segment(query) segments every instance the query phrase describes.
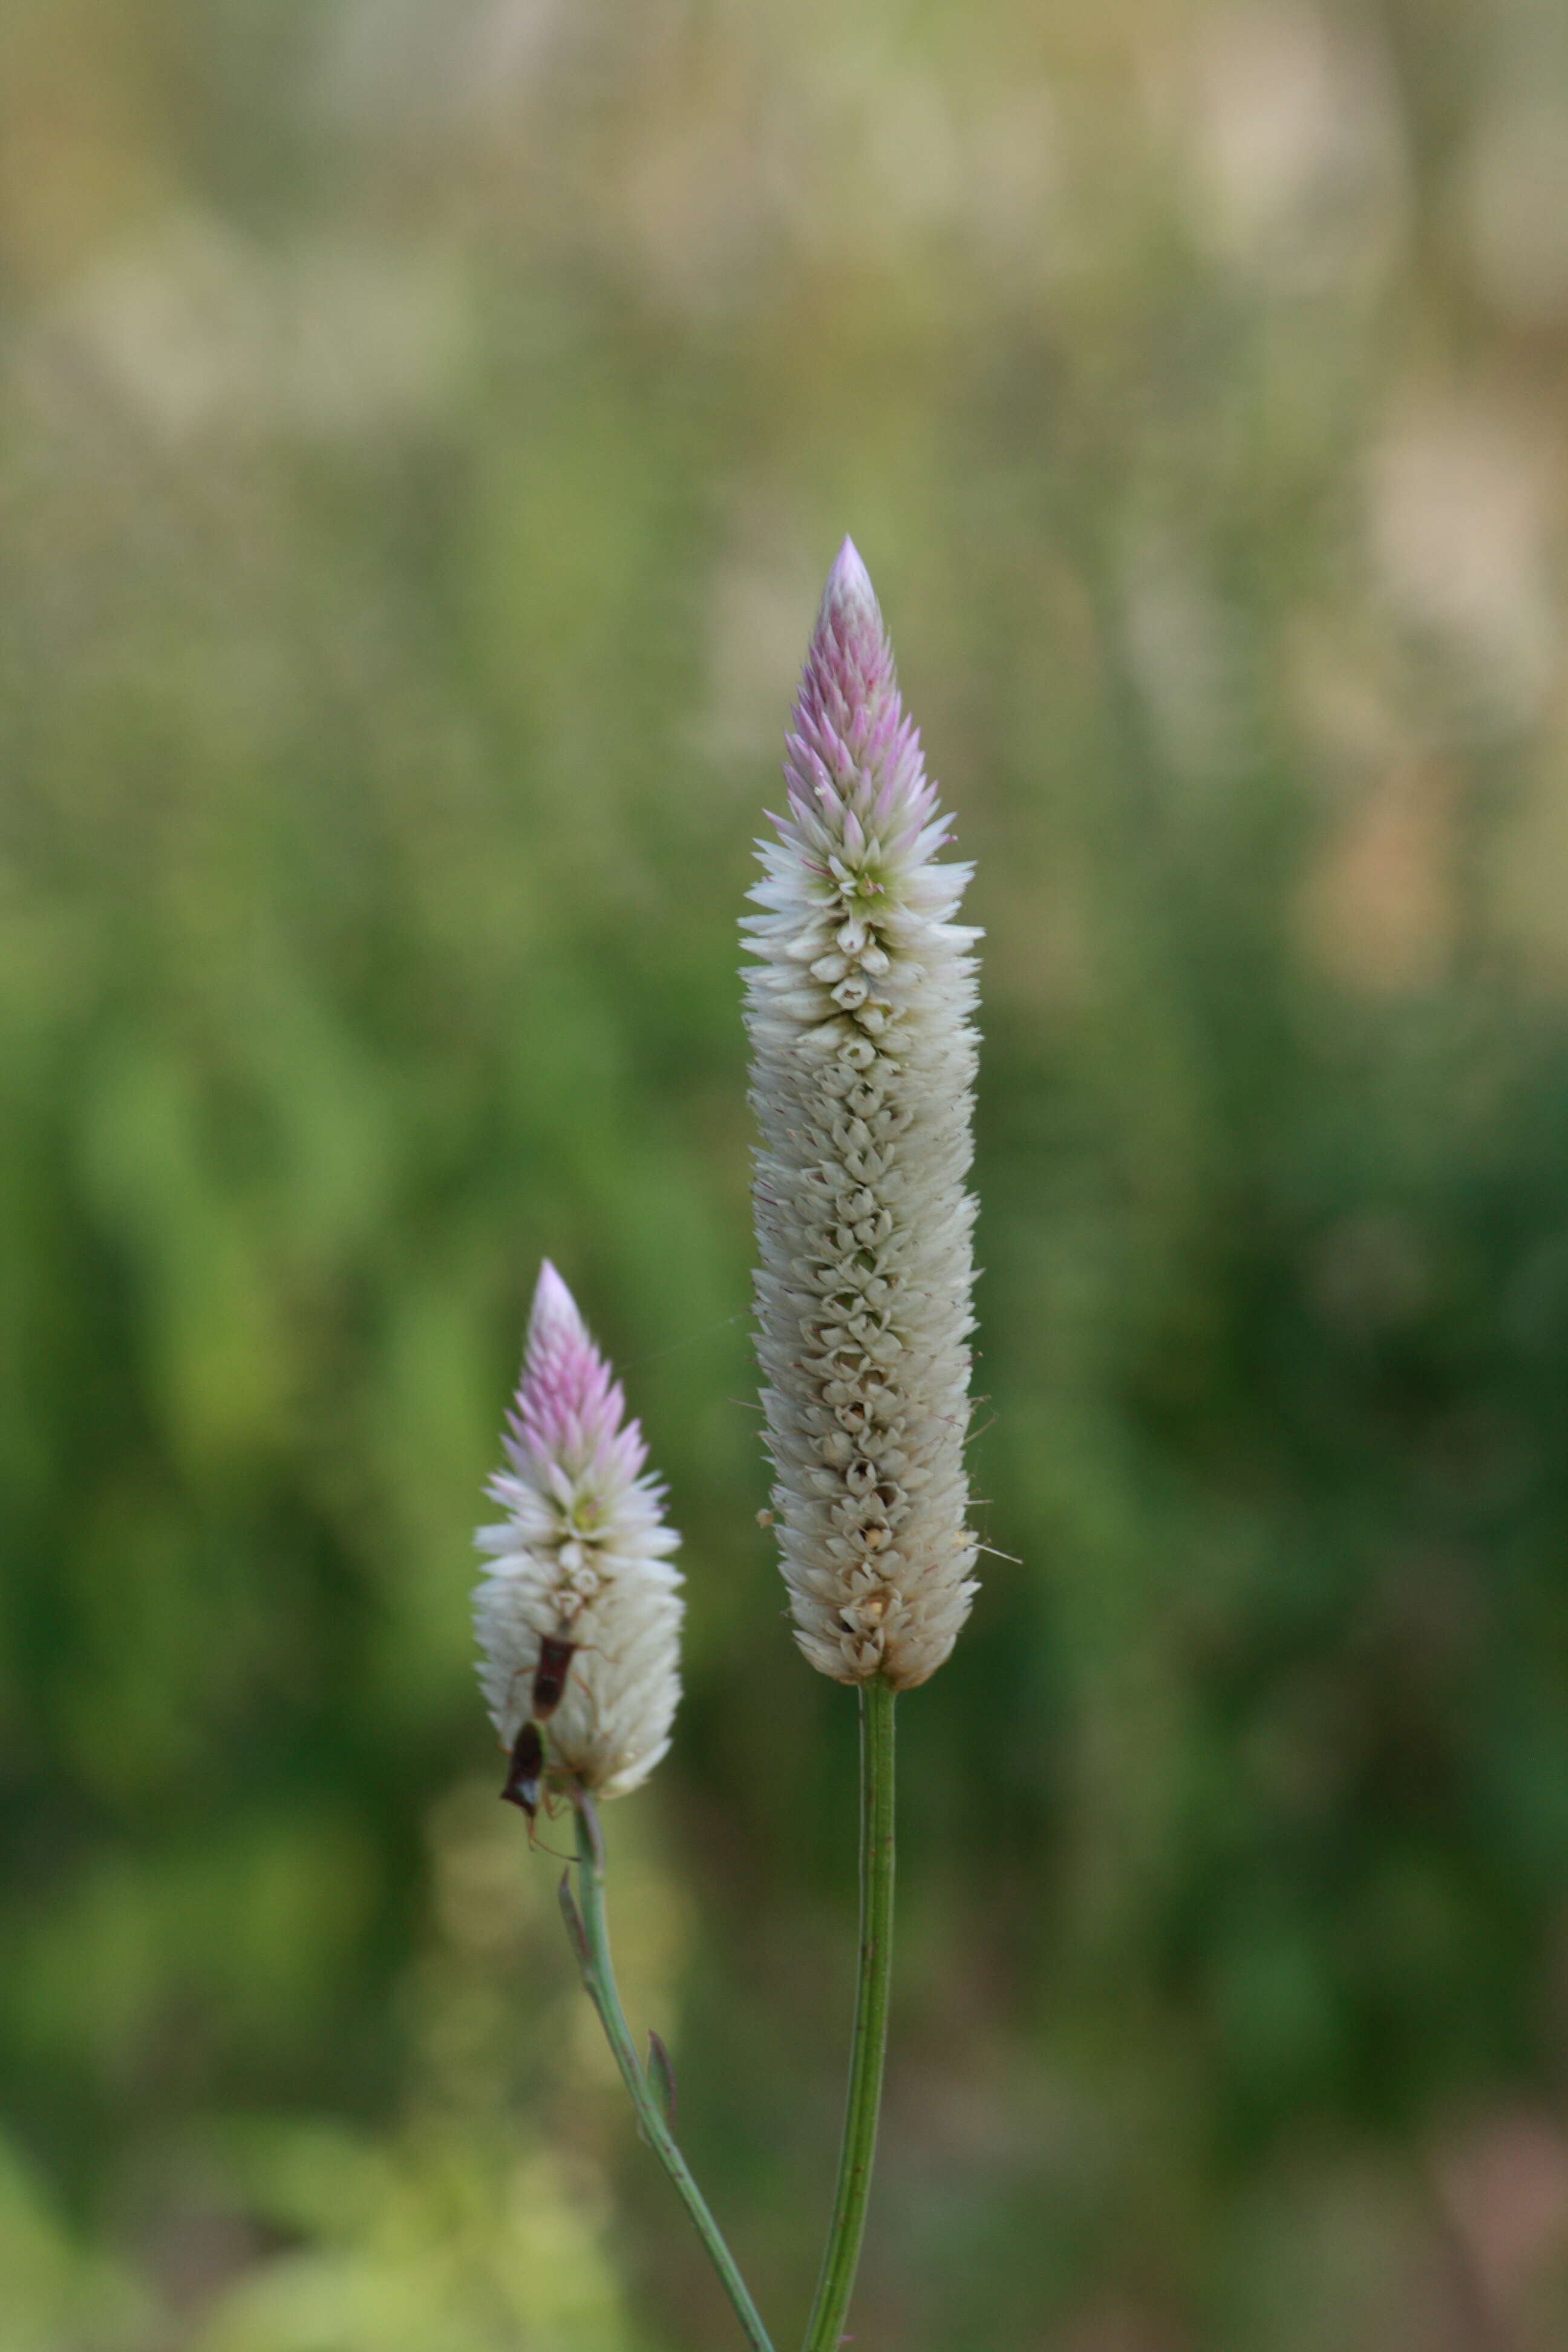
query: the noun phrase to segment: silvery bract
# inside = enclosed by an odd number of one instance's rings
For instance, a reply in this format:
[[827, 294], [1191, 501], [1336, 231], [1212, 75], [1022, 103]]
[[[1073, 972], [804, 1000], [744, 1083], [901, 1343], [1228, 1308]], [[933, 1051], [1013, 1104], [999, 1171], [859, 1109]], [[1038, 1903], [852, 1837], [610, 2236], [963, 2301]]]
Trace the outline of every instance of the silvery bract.
[[846, 540], [826, 584], [787, 740], [788, 814], [775, 819], [779, 840], [759, 845], [766, 877], [749, 894], [763, 911], [743, 925], [761, 966], [746, 974], [754, 1105], [763, 1139], [756, 1167], [759, 1346], [783, 1564], [801, 1648], [818, 1669], [846, 1683], [884, 1675], [898, 1688], [922, 1683], [947, 1656], [972, 1602], [976, 1541], [965, 1523], [973, 1202], [964, 1190], [976, 1053], [974, 931], [952, 921], [972, 868], [935, 858], [950, 836], [899, 694], [890, 649], [865, 566]]
[[647, 1454], [637, 1423], [626, 1421], [623, 1392], [594, 1345], [566, 1285], [547, 1261], [539, 1276], [528, 1331], [523, 1370], [503, 1442], [508, 1465], [487, 1488], [508, 1513], [504, 1523], [479, 1530], [476, 1543], [494, 1558], [474, 1596], [482, 1689], [503, 1745], [510, 1748], [529, 1714], [542, 1637], [552, 1636], [575, 1644], [563, 1696], [547, 1726], [549, 1759], [604, 1797], [624, 1793], [640, 1783], [666, 1751], [679, 1695], [679, 1574], [668, 1562], [680, 1539], [662, 1519], [663, 1487], [642, 1471]]

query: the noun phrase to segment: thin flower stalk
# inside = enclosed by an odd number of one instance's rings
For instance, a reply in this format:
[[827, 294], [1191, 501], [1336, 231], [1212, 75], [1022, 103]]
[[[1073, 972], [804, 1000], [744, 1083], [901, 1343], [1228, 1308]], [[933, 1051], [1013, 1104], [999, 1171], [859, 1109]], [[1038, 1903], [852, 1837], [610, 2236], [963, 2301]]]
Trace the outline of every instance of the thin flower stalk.
[[805, 2352], [835, 2352], [841, 2342], [858, 2263], [868, 2212], [884, 2073], [890, 1991], [895, 1857], [894, 1811], [895, 1691], [879, 1677], [860, 1684], [860, 1904], [859, 1954], [850, 2071], [835, 2201], [816, 2294], [805, 2342]]
[[638, 2117], [641, 2132], [666, 2168], [703, 2242], [753, 2352], [773, 2352], [771, 2342], [742, 2275], [673, 2137], [661, 2090], [661, 2071], [652, 2063], [645, 2071], [620, 2004], [610, 1952], [604, 1896], [602, 1842], [591, 1798], [580, 1791], [575, 1796], [581, 1912], [574, 1901], [567, 1874], [563, 1875], [560, 1891], [563, 1910], [585, 1988], [595, 2006]]

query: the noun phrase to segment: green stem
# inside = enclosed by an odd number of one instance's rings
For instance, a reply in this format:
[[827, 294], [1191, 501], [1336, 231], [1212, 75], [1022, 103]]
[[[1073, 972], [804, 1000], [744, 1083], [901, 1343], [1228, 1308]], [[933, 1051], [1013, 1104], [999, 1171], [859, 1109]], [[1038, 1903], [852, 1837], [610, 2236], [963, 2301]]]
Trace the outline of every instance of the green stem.
[[895, 1852], [894, 1791], [894, 1687], [879, 1677], [860, 1685], [860, 1928], [859, 1969], [845, 2125], [835, 2209], [804, 2352], [837, 2352], [850, 2301], [863, 2237], [874, 2157], [885, 2060], [890, 1981]]
[[574, 1789], [582, 1911], [579, 1916], [564, 1875], [561, 1887], [562, 1904], [585, 1988], [597, 2011], [646, 2137], [663, 2164], [689, 2214], [727, 2292], [753, 2352], [773, 2352], [772, 2345], [739, 2271], [672, 2137], [660, 2103], [642, 2066], [620, 2004], [609, 1948], [603, 1885], [604, 1851], [595, 1810], [586, 1791]]

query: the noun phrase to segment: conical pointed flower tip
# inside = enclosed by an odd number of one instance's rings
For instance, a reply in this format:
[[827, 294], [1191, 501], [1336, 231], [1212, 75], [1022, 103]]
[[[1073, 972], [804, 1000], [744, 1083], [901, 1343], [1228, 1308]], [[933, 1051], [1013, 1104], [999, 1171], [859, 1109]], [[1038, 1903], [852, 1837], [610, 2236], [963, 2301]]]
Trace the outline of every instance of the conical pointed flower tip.
[[542, 1263], [530, 1315], [530, 1330], [552, 1324], [564, 1324], [581, 1328], [581, 1317], [566, 1284], [547, 1257]]
[[869, 733], [897, 699], [894, 662], [880, 610], [868, 572], [852, 541], [846, 537], [828, 573], [804, 668], [785, 772], [797, 814], [817, 799], [822, 777], [841, 775], [840, 750], [856, 761], [868, 750]]
[[608, 1366], [595, 1347], [569, 1288], [549, 1260], [542, 1265], [527, 1326], [524, 1369], [515, 1404], [517, 1424], [541, 1461], [581, 1442], [611, 1435], [622, 1418], [620, 1391], [613, 1387]]
[[846, 535], [831, 568], [822, 599], [822, 617], [826, 619], [833, 613], [863, 614], [880, 622], [879, 608], [868, 571], [852, 540]]

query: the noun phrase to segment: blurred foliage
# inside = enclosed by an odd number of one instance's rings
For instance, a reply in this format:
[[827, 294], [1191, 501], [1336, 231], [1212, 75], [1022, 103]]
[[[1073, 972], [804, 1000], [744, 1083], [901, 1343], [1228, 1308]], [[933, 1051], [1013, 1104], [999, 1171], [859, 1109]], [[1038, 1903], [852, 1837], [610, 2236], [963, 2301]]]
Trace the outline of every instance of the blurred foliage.
[[731, 2324], [625, 2114], [559, 1936], [552, 1877], [503, 1807], [469, 1669], [468, 1547], [539, 1255], [558, 1260], [626, 1376], [688, 1538], [689, 1690], [670, 1762], [608, 1825], [625, 1983], [677, 2053], [684, 2140], [784, 2342], [805, 2304], [828, 2191], [850, 1992], [853, 1704], [794, 1657], [766, 1538], [748, 1349], [747, 1128], [734, 928], [821, 574], [847, 527], [876, 577], [987, 928], [976, 1483], [996, 1557], [952, 1664], [905, 1708], [900, 1973], [883, 2163], [856, 2331], [869, 2352], [1412, 2352], [1568, 2338], [1568, 710], [1562, 686], [1568, 265], [1568, 20], [1539, 0], [1120, 0], [1061, 10], [536, 0], [22, 0], [0, 22], [0, 1321], [3, 2352], [663, 2352], [731, 2343]]

